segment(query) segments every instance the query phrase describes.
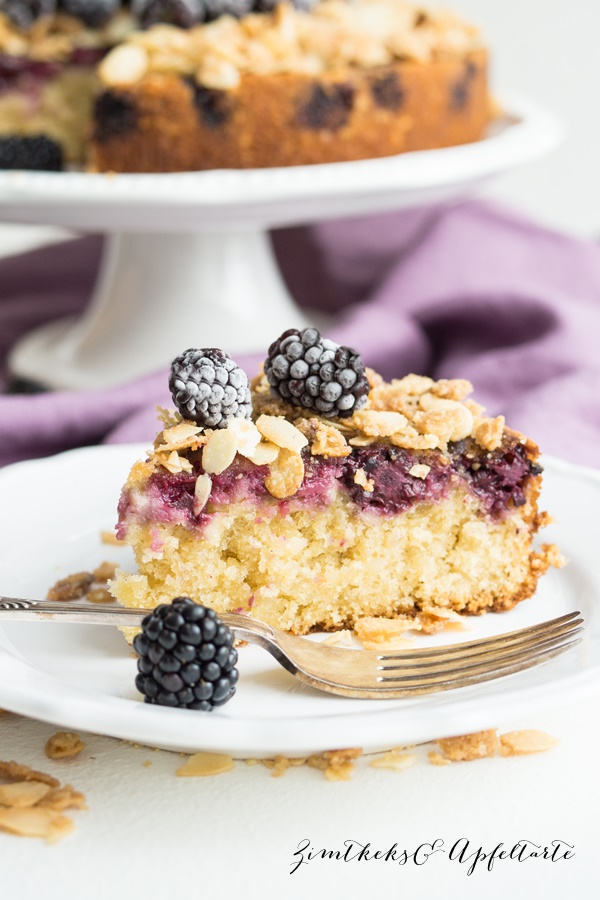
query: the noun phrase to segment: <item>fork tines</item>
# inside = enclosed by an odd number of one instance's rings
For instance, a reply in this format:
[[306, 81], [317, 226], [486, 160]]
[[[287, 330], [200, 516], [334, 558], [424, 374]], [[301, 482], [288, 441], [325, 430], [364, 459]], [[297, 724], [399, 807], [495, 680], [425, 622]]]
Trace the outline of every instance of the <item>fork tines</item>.
[[487, 639], [390, 655], [380, 655], [377, 680], [383, 690], [387, 684], [392, 689], [405, 688], [410, 691], [442, 689], [450, 681], [452, 688], [520, 671], [556, 656], [573, 646], [581, 640], [583, 620], [577, 611], [545, 623]]

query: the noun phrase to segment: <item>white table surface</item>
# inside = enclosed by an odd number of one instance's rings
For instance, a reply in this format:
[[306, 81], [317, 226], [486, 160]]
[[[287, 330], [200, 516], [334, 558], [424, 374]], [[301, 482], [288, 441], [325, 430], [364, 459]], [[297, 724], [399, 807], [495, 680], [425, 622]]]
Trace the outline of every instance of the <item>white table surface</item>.
[[[427, 763], [426, 749], [419, 749], [419, 763], [403, 773], [373, 769], [360, 759], [352, 782], [329, 783], [317, 769], [295, 768], [276, 780], [266, 768], [238, 763], [232, 772], [210, 778], [182, 779], [174, 775], [182, 760], [175, 754], [149, 750], [102, 737], [82, 735], [87, 745], [80, 757], [62, 762], [45, 759], [43, 748], [54, 727], [15, 716], [0, 717], [0, 757], [34, 765], [85, 792], [90, 811], [73, 813], [77, 831], [57, 845], [0, 834], [0, 898], [8, 900], [92, 900], [111, 897], [191, 898], [356, 898], [531, 898], [590, 900], [597, 896], [600, 872], [599, 779], [600, 719], [598, 704], [574, 700], [568, 707], [510, 723], [511, 728], [539, 728], [559, 738], [560, 745], [548, 753], [527, 757], [482, 760], [437, 768]], [[455, 7], [482, 22], [496, 47], [498, 85], [525, 91], [565, 115], [572, 136], [558, 154], [542, 164], [511, 176], [494, 191], [553, 225], [587, 234], [597, 234], [600, 222], [597, 168], [600, 134], [595, 108], [599, 60], [596, 47], [600, 11], [596, 0], [577, 0], [568, 7], [558, 0], [456, 0]], [[497, 861], [491, 873], [480, 865], [472, 876], [440, 852], [421, 867], [378, 861], [344, 862], [317, 859], [289, 874], [299, 842], [308, 838], [315, 849], [344, 850], [344, 841], [370, 842], [373, 849], [387, 850], [395, 843], [408, 850], [441, 837], [447, 850], [460, 837], [469, 837], [473, 851], [526, 838], [542, 845], [558, 838], [575, 846], [575, 857], [558, 863]], [[0, 256], [56, 236], [47, 229], [0, 227]]]
[[[104, 737], [82, 735], [87, 747], [73, 760], [49, 761], [42, 750], [54, 727], [14, 716], [0, 718], [0, 758], [22, 761], [58, 776], [86, 794], [90, 810], [73, 813], [77, 830], [57, 845], [0, 834], [0, 896], [17, 900], [93, 900], [110, 897], [176, 898], [364, 898], [528, 898], [534, 895], [552, 900], [596, 898], [600, 873], [598, 813], [600, 802], [598, 763], [599, 731], [597, 710], [574, 699], [569, 708], [513, 722], [514, 728], [538, 727], [561, 739], [556, 749], [530, 757], [495, 758], [435, 767], [426, 760], [429, 747], [417, 748], [418, 762], [404, 773], [371, 768], [366, 757], [359, 760], [351, 782], [328, 782], [316, 768], [294, 768], [275, 779], [267, 768], [237, 762], [234, 770], [214, 777], [184, 778], [174, 776], [183, 759], [176, 754], [142, 748]], [[481, 863], [469, 877], [467, 867], [440, 852], [421, 867], [377, 860], [344, 862], [317, 858], [289, 874], [298, 845], [307, 838], [314, 849], [343, 850], [346, 839], [386, 851], [395, 843], [410, 852], [441, 837], [447, 852], [456, 840], [467, 837], [472, 851], [493, 849], [500, 841], [510, 847], [523, 838], [543, 845], [557, 839], [574, 845], [575, 857], [554, 863], [540, 860], [496, 862], [490, 873]]]

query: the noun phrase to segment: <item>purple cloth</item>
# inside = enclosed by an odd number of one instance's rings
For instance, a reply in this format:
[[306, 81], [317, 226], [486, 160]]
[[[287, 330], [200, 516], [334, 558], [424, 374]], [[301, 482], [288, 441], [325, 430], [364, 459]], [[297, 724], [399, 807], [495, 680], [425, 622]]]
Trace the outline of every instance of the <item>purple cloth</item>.
[[[463, 377], [473, 381], [476, 399], [486, 405], [490, 414], [505, 414], [510, 425], [528, 434], [546, 451], [583, 464], [600, 466], [600, 247], [544, 229], [514, 214], [483, 203], [469, 203], [424, 220], [420, 235], [408, 249], [405, 243], [405, 214], [389, 214], [284, 231], [275, 234], [275, 246], [287, 281], [299, 302], [336, 313], [329, 337], [359, 349], [366, 363], [390, 378], [414, 371], [440, 377]], [[0, 396], [0, 464], [50, 454], [67, 448], [101, 442], [146, 441], [157, 432], [156, 404], [171, 406], [165, 370], [120, 386], [93, 392], [60, 392], [30, 396]], [[53, 318], [81, 310], [90, 294], [101, 249], [100, 238], [86, 238], [0, 261], [0, 364], [14, 341], [27, 330]], [[238, 356], [238, 360], [252, 375], [259, 358]], [[265, 322], [265, 348], [274, 337]]]

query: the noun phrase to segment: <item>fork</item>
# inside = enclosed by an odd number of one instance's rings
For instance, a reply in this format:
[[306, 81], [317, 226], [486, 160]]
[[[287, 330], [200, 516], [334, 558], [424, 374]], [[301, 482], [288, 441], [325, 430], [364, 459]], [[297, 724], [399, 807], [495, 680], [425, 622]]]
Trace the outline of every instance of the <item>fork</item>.
[[[231, 628], [236, 638], [256, 644], [265, 649], [290, 673], [311, 687], [335, 694], [357, 698], [394, 699], [470, 686], [516, 673], [548, 661], [577, 645], [583, 637], [583, 621], [580, 612], [576, 611], [540, 624], [488, 638], [455, 644], [406, 651], [392, 654], [362, 650], [336, 648], [294, 636], [245, 615], [218, 614], [223, 623]], [[49, 602], [0, 597], [0, 621], [56, 621], [65, 623], [139, 626], [150, 610], [117, 608], [107, 609], [89, 605], [76, 606]]]

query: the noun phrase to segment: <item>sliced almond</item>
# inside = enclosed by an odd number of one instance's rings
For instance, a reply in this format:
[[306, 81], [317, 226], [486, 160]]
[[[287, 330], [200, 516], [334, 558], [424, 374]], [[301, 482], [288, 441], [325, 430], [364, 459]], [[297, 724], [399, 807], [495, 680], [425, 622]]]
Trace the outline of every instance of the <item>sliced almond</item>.
[[256, 425], [258, 429], [265, 438], [279, 447], [285, 449], [298, 453], [308, 444], [308, 440], [293, 424], [283, 417], [275, 416], [262, 415], [256, 420]]
[[110, 86], [133, 85], [142, 79], [148, 69], [149, 61], [148, 55], [143, 47], [131, 44], [117, 46], [103, 59], [98, 68], [98, 73], [102, 82], [106, 85]]
[[237, 439], [234, 433], [228, 428], [213, 431], [210, 435], [204, 448], [202, 454], [202, 466], [205, 472], [209, 474], [219, 474], [228, 468], [232, 463], [236, 456], [238, 445]]
[[284, 499], [295, 494], [302, 485], [304, 477], [304, 464], [300, 454], [282, 448], [275, 462], [271, 464], [269, 474], [265, 479], [265, 486], [271, 495], [278, 499]]
[[24, 809], [15, 808], [9, 809], [0, 809], [0, 828], [17, 835], [28, 837], [44, 837], [50, 842], [54, 842], [73, 830], [74, 825], [71, 819], [53, 810], [46, 808], [33, 807]]
[[178, 474], [184, 471], [192, 471], [193, 467], [190, 461], [185, 457], [179, 455], [174, 449], [168, 457], [158, 455], [157, 458], [161, 465], [165, 468], [172, 474]]
[[0, 785], [0, 806], [4, 806], [14, 808], [24, 808], [33, 806], [47, 794], [51, 791], [50, 786], [41, 782], [31, 781], [26, 781]]
[[194, 492], [193, 511], [194, 515], [196, 516], [200, 515], [206, 504], [210, 495], [212, 487], [212, 480], [208, 474], [200, 474], [196, 480]]
[[531, 729], [505, 733], [500, 736], [500, 755], [505, 756], [520, 755], [532, 753], [543, 752], [553, 748], [558, 745], [559, 741], [555, 738], [542, 731]]
[[255, 449], [252, 455], [246, 457], [257, 466], [264, 465], [269, 465], [276, 460], [280, 452], [280, 448], [274, 444], [268, 441], [262, 441]]
[[392, 750], [374, 759], [369, 763], [370, 767], [377, 768], [391, 769], [395, 771], [402, 771], [414, 765], [417, 760], [417, 756], [413, 754], [399, 753], [398, 751]]
[[261, 433], [252, 421], [240, 417], [232, 419], [229, 423], [228, 428], [235, 436], [237, 440], [237, 452], [247, 458], [251, 458], [261, 440]]
[[177, 447], [195, 437], [201, 433], [202, 429], [198, 426], [192, 423], [186, 422], [182, 422], [163, 431], [162, 435], [164, 443], [169, 447]]
[[186, 777], [207, 776], [220, 774], [229, 771], [234, 768], [234, 761], [229, 755], [204, 752], [200, 752], [190, 756], [184, 764], [176, 771], [176, 775]]

